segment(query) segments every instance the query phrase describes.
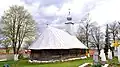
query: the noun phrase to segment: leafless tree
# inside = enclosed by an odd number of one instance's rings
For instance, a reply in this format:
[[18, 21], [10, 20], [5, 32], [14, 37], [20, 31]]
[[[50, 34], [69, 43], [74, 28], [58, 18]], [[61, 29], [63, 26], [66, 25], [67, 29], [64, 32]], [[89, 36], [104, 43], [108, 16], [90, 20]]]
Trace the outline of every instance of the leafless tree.
[[[89, 14], [86, 15], [80, 22], [79, 29], [78, 29], [78, 36], [77, 36], [79, 40], [81, 40], [82, 42], [87, 45], [87, 47], [89, 47], [89, 36], [90, 36], [90, 31], [91, 31], [93, 25], [94, 26], [94, 23], [90, 23], [90, 18], [89, 18]], [[81, 37], [83, 37], [81, 38]], [[82, 38], [84, 38], [82, 39]]]
[[117, 38], [118, 34], [119, 27], [117, 22], [115, 21], [111, 23], [110, 23], [108, 27], [109, 29], [109, 31], [112, 35], [113, 42], [115, 42], [116, 38]]
[[85, 30], [83, 28], [79, 27], [78, 34], [77, 33], [77, 37], [84, 45], [86, 41]]
[[97, 48], [100, 54], [100, 47], [104, 46], [103, 45], [103, 41], [104, 35], [102, 31], [101, 33], [100, 27], [95, 26], [95, 27], [92, 28], [90, 34], [91, 32], [91, 39], [90, 43], [94, 44], [92, 45], [96, 47], [97, 47]]

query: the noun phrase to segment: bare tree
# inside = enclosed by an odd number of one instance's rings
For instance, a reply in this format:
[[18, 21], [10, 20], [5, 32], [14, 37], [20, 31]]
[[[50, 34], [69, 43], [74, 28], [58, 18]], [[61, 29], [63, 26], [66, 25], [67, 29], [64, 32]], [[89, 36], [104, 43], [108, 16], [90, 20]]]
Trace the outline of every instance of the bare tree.
[[92, 28], [90, 34], [91, 32], [91, 39], [90, 43], [94, 44], [92, 45], [96, 47], [97, 47], [97, 48], [100, 54], [100, 47], [104, 46], [103, 45], [103, 41], [104, 35], [102, 31], [101, 33], [100, 27], [95, 26], [95, 27]]
[[[90, 21], [89, 14], [87, 15], [81, 20], [80, 25], [78, 31], [78, 39], [80, 39], [83, 43], [87, 45], [88, 48], [89, 46], [89, 40], [90, 32], [93, 25], [94, 27], [94, 23], [90, 23]], [[85, 39], [81, 39], [81, 37], [83, 38]], [[81, 36], [81, 34], [82, 34], [82, 35]]]
[[116, 21], [118, 22], [118, 28], [119, 26], [118, 31], [118, 36], [117, 37], [119, 41], [120, 39], [120, 21]]
[[[115, 22], [110, 23], [108, 27], [109, 31], [107, 32], [113, 35], [111, 36], [114, 43], [115, 43], [115, 42], [118, 38], [119, 25], [117, 21], [113, 21]], [[114, 55], [114, 51], [113, 53], [114, 47], [110, 47], [110, 44], [109, 46], [112, 51], [113, 57]]]
[[84, 45], [86, 41], [85, 30], [83, 28], [79, 27], [79, 30], [76, 32], [78, 32], [77, 37]]
[[116, 39], [118, 34], [119, 27], [117, 22], [115, 20], [113, 23], [109, 24], [109, 31], [112, 35], [113, 42], [115, 42]]
[[26, 40], [27, 40], [31, 38], [34, 38], [35, 34], [35, 22], [30, 14], [27, 10], [25, 10], [23, 6], [20, 6], [15, 5], [11, 6], [8, 10], [5, 11], [3, 16], [1, 18], [1, 23], [3, 26], [2, 31], [4, 36], [9, 37], [10, 41], [11, 40], [14, 53], [14, 55], [18, 57], [19, 51], [25, 39]]

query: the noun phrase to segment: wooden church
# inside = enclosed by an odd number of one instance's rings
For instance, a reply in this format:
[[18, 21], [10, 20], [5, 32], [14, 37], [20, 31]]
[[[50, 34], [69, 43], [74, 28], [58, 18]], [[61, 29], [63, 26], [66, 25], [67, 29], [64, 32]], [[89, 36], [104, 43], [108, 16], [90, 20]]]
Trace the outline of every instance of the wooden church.
[[62, 60], [71, 58], [80, 57], [80, 56], [85, 54], [86, 52], [87, 47], [77, 39], [77, 37], [73, 35], [72, 29], [74, 25], [74, 23], [72, 21], [72, 17], [70, 16], [70, 12], [69, 10], [69, 14], [67, 18], [68, 21], [65, 23], [66, 27], [66, 31], [64, 31], [60, 29], [55, 28], [48, 25], [47, 26], [40, 36], [29, 48], [31, 51], [30, 60], [46, 61], [53, 60]]

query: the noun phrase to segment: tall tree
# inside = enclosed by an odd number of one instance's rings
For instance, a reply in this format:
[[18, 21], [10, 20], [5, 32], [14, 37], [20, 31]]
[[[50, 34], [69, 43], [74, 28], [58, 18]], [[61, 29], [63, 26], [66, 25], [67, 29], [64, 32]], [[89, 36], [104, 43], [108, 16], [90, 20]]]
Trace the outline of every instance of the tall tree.
[[110, 47], [110, 34], [108, 24], [106, 25], [106, 29], [105, 42], [105, 47], [104, 48], [106, 56], [108, 51], [108, 50]]
[[89, 38], [91, 29], [94, 25], [94, 23], [90, 23], [91, 19], [90, 21], [89, 14], [88, 14], [80, 21], [80, 25], [78, 31], [78, 38], [79, 40], [81, 36], [80, 35], [80, 34], [84, 34], [82, 35], [84, 39], [84, 44], [86, 44], [89, 49]]
[[80, 27], [79, 28], [77, 32], [77, 37], [84, 45], [86, 43], [86, 39], [85, 32], [84, 28]]
[[[115, 22], [110, 23], [108, 27], [109, 27], [108, 30], [109, 28], [109, 33], [113, 35], [111, 37], [113, 38], [111, 38], [115, 44], [115, 41], [119, 39], [118, 37], [119, 25], [117, 21], [113, 21]], [[113, 53], [114, 47], [110, 47], [110, 48], [112, 51], [114, 57], [114, 51]]]
[[117, 38], [119, 27], [117, 22], [115, 21], [110, 24], [109, 25], [109, 30], [112, 35], [112, 36], [113, 41], [114, 43]]
[[94, 44], [92, 45], [96, 47], [97, 47], [97, 48], [100, 54], [100, 47], [104, 46], [103, 45], [103, 41], [104, 35], [102, 31], [101, 33], [100, 27], [95, 26], [95, 27], [92, 28], [90, 34], [91, 32], [91, 39], [90, 43]]
[[120, 39], [120, 34], [119, 36], [120, 32], [120, 21], [117, 21], [119, 29], [118, 27], [118, 36], [117, 37], [119, 41]]
[[3, 31], [4, 36], [9, 37], [11, 40], [14, 53], [14, 56], [18, 57], [19, 51], [25, 39], [26, 40], [32, 38], [34, 38], [35, 34], [35, 22], [32, 17], [30, 13], [26, 10], [25, 10], [23, 6], [20, 6], [14, 5], [9, 8], [9, 9], [4, 12], [4, 14], [1, 18], [1, 24], [3, 24], [2, 33]]

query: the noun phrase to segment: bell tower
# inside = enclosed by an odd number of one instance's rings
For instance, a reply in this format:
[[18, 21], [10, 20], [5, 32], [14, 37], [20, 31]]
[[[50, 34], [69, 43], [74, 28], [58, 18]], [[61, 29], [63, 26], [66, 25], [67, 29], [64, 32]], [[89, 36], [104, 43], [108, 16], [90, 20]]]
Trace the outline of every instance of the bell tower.
[[66, 31], [71, 35], [73, 35], [73, 32], [74, 28], [73, 30], [74, 23], [72, 21], [72, 17], [70, 12], [70, 8], [69, 11], [67, 18], [67, 22], [65, 23], [66, 27]]

